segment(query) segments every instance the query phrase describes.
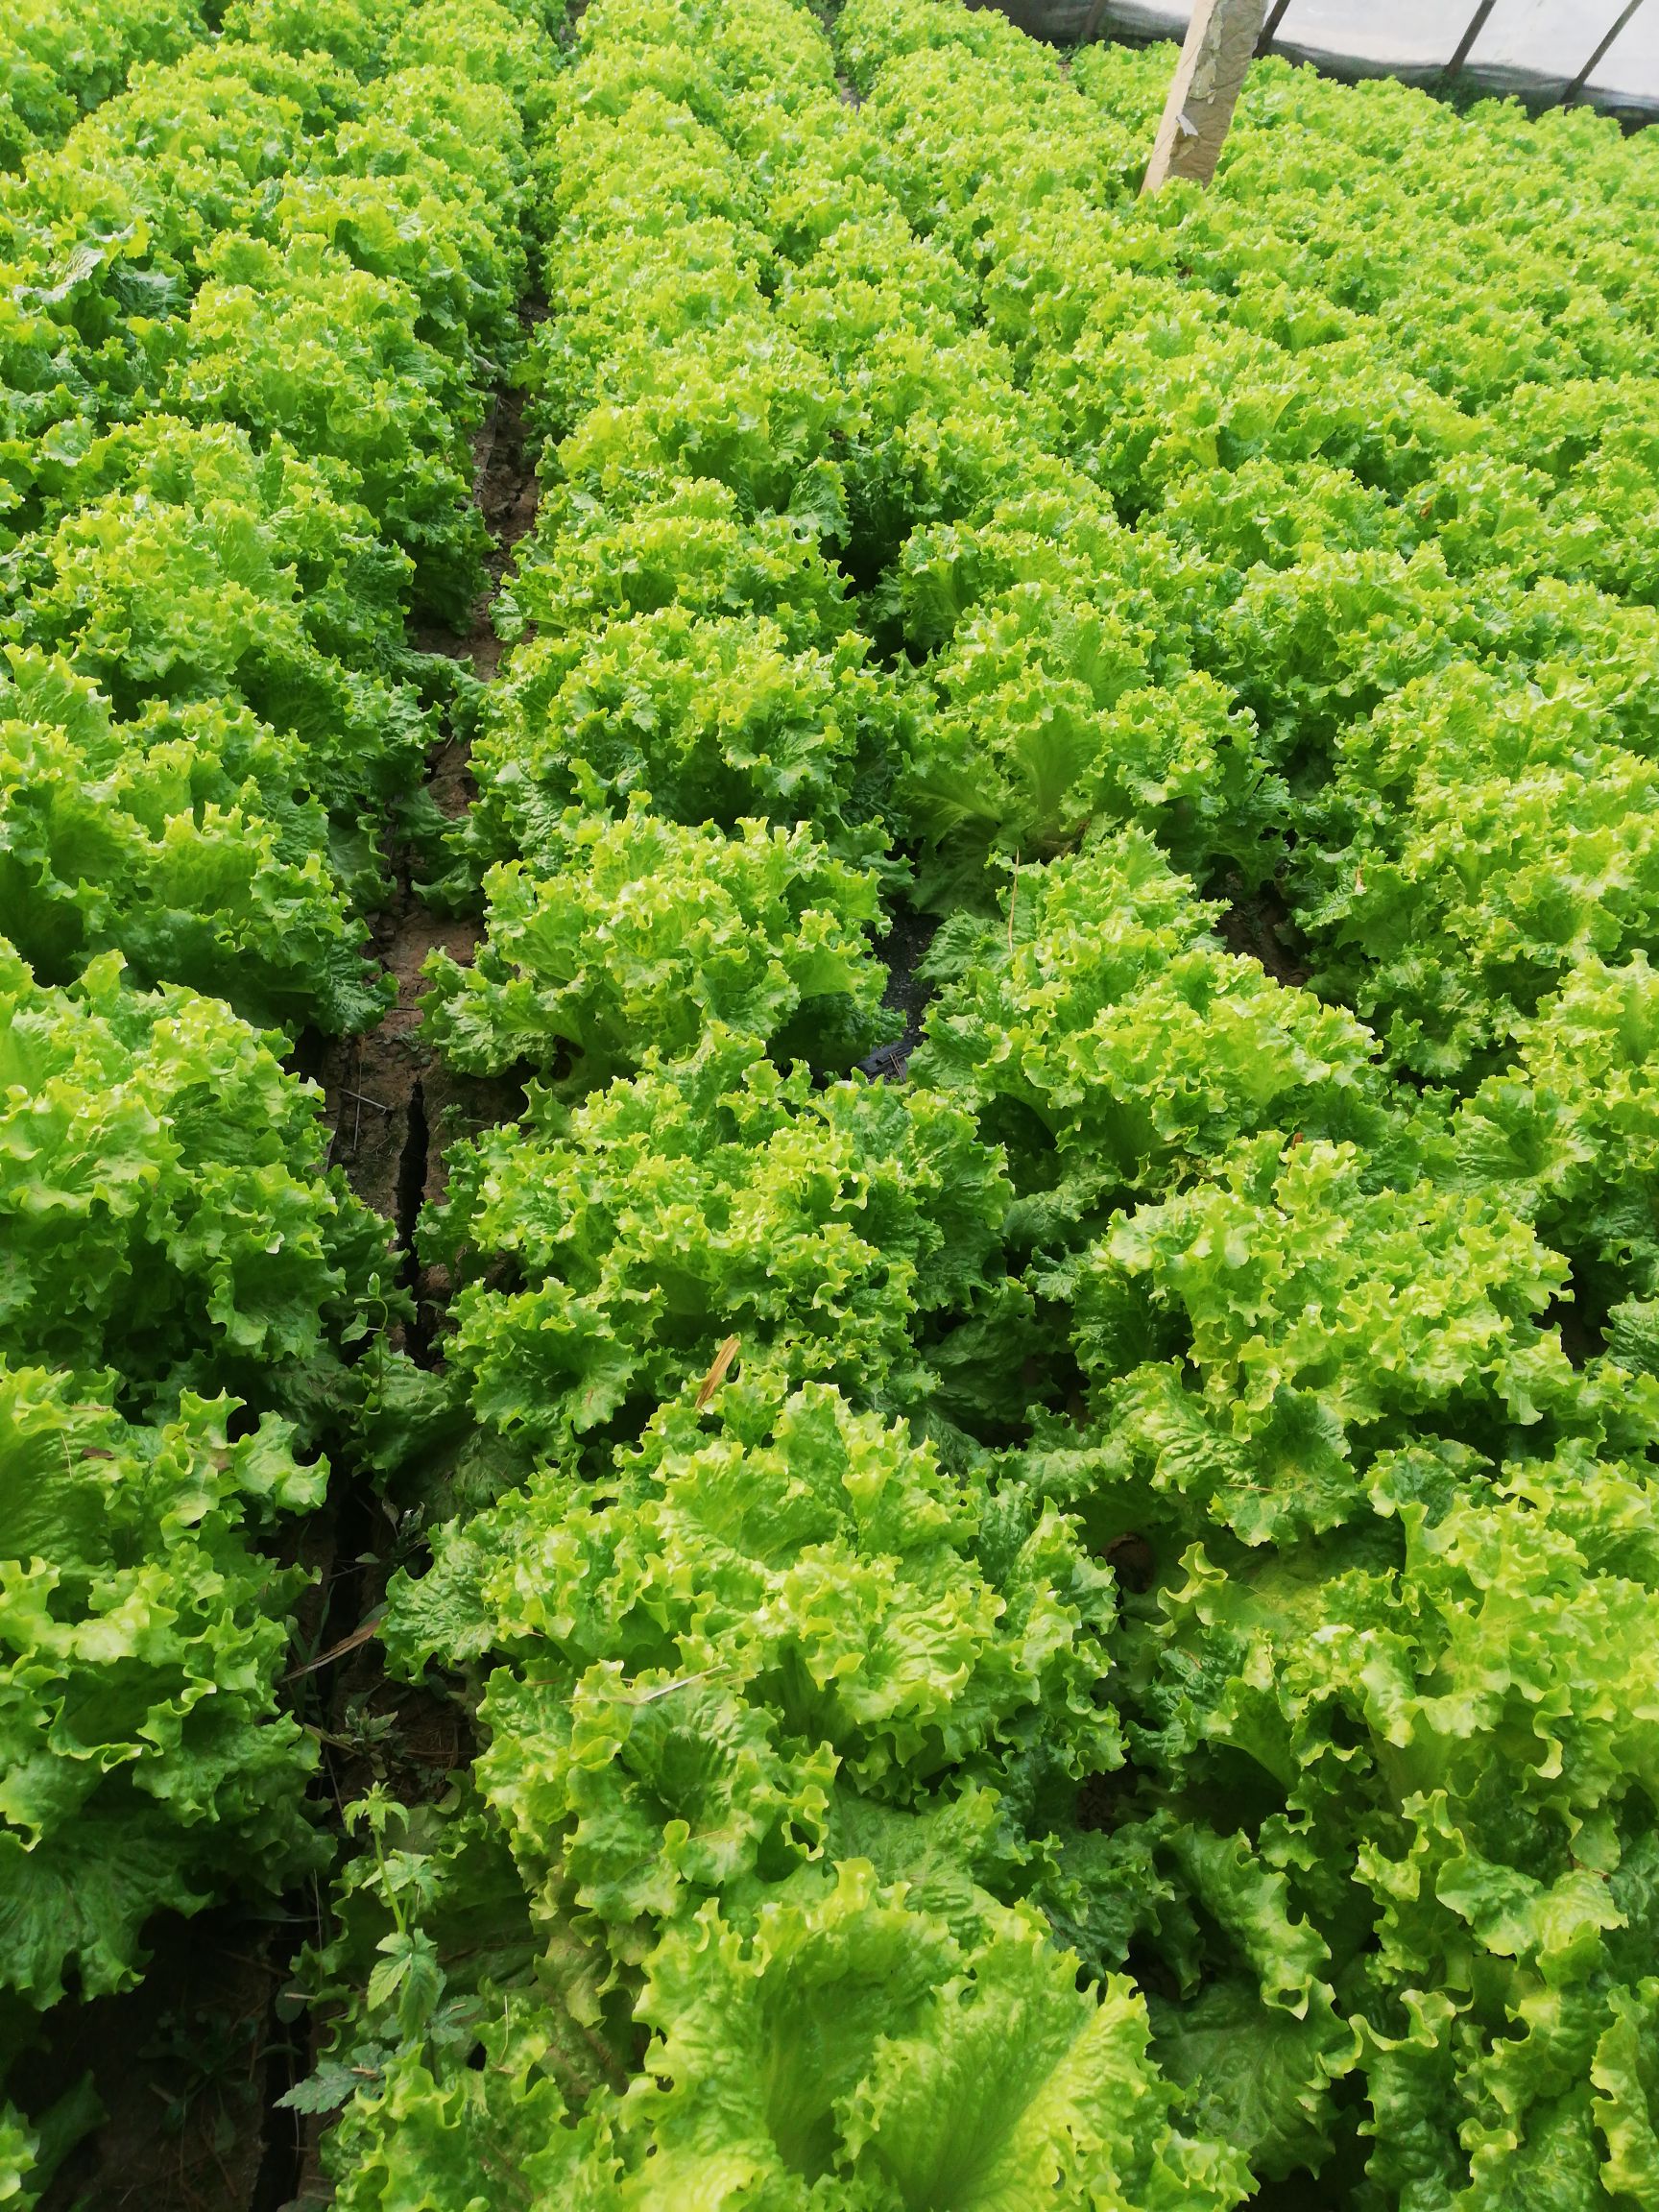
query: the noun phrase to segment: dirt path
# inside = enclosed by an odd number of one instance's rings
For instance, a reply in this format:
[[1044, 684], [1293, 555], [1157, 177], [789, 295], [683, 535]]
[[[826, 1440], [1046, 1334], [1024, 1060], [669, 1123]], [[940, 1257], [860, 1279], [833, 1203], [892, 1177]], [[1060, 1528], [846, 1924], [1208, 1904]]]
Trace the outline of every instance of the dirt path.
[[[362, 1198], [394, 1222], [406, 1251], [421, 1204], [441, 1190], [443, 1140], [450, 1131], [514, 1117], [519, 1104], [511, 1087], [452, 1078], [436, 1063], [421, 1041], [419, 1006], [424, 961], [436, 950], [467, 964], [480, 936], [478, 921], [437, 914], [424, 902], [413, 878], [413, 855], [401, 848], [390, 855], [397, 895], [389, 910], [370, 919], [377, 957], [396, 986], [397, 998], [377, 1027], [361, 1038], [333, 1041], [323, 1050], [317, 1071], [327, 1094], [334, 1140], [331, 1153]], [[412, 640], [422, 649], [467, 662], [479, 682], [491, 682], [498, 671], [502, 648], [493, 627], [493, 605], [518, 541], [534, 527], [539, 486], [524, 432], [522, 394], [503, 390], [476, 445], [474, 489], [492, 537], [488, 582], [466, 634], [425, 631]], [[427, 765], [426, 790], [445, 818], [458, 819], [474, 798], [466, 740], [452, 733], [436, 748]]]

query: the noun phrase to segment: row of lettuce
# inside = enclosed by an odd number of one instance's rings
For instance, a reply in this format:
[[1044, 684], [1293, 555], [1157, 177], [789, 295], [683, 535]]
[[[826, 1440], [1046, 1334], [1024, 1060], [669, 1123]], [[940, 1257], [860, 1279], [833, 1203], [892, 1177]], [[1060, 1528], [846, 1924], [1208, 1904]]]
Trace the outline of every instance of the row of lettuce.
[[[1164, 562], [1163, 635], [1250, 710], [1270, 872], [1306, 937], [1311, 982], [1371, 1022], [1402, 1069], [1460, 1085], [1503, 1063], [1515, 1030], [1584, 950], [1617, 958], [1650, 942], [1654, 917], [1650, 843], [1659, 660], [1654, 529], [1659, 466], [1651, 276], [1623, 228], [1659, 192], [1653, 148], [1579, 112], [1527, 122], [1499, 108], [1469, 124], [1394, 85], [1341, 88], [1273, 63], [1247, 85], [1240, 132], [1214, 197], [1128, 198], [1154, 70], [1116, 49], [1082, 57], [1070, 84], [1037, 47], [1012, 48], [1000, 25], [948, 25], [903, 11], [849, 11], [847, 60], [901, 165], [904, 207], [966, 275], [1042, 437], [1110, 493], [1140, 560]], [[998, 807], [989, 837], [1028, 856], [1076, 835], [1092, 794], [1074, 779], [1118, 671], [1081, 665], [1069, 713], [1050, 712], [1048, 685], [1008, 685], [998, 711], [1019, 731], [1024, 805]], [[923, 792], [915, 829], [950, 846], [960, 837], [950, 810], [995, 795]], [[1051, 647], [1041, 671], [1069, 674]]]
[[[15, 2051], [58, 1994], [130, 1982], [148, 1914], [318, 1863], [301, 1803], [310, 1747], [274, 1695], [296, 1585], [249, 1551], [248, 1527], [321, 1497], [321, 1443], [413, 1433], [449, 1525], [387, 1618], [393, 1664], [459, 1674], [486, 1748], [442, 1811], [369, 1800], [314, 1985], [343, 2015], [317, 2080], [345, 2204], [1226, 2204], [1307, 2171], [1357, 2206], [1652, 2201], [1655, 2137], [1655, 1238], [1646, 827], [1655, 717], [1651, 280], [1620, 226], [1652, 198], [1651, 156], [1584, 119], [1454, 121], [1417, 98], [1259, 72], [1217, 194], [1128, 200], [1166, 57], [1055, 60], [953, 0], [854, 1], [830, 43], [793, 1], [595, 6], [557, 80], [539, 19], [374, 4], [260, 8], [106, 107], [0, 195], [7, 262], [8, 701], [0, 888], [23, 955], [5, 969], [8, 1463], [0, 2035]], [[526, 224], [543, 234], [551, 315], [533, 349], [548, 496], [503, 609], [526, 638], [482, 716], [478, 804], [450, 851], [450, 891], [485, 902], [477, 965], [435, 964], [429, 1029], [459, 1070], [534, 1075], [525, 1120], [460, 1149], [425, 1238], [458, 1287], [442, 1382], [361, 1350], [401, 1305], [379, 1225], [325, 1174], [315, 1102], [244, 1022], [353, 1028], [380, 1003], [359, 924], [453, 676], [407, 649], [406, 616], [454, 616], [478, 581], [466, 440], [514, 329]], [[893, 1032], [878, 947], [903, 854], [935, 913], [938, 1003], [907, 1086], [848, 1078]], [[1284, 895], [1308, 942], [1311, 992], [1224, 950], [1203, 888]], [[78, 2115], [12, 2127], [0, 2191]]]
[[81, 116], [122, 88], [129, 72], [141, 61], [172, 61], [204, 35], [204, 13], [196, 0], [34, 0], [0, 31], [0, 171], [16, 171], [32, 153], [60, 144]]
[[[830, 37], [795, 0], [595, 0], [553, 96], [541, 196], [550, 314], [532, 352], [546, 493], [502, 610], [521, 640], [485, 711], [453, 885], [481, 883], [488, 929], [473, 967], [434, 962], [430, 1033], [459, 1070], [530, 1076], [523, 1120], [458, 1147], [424, 1245], [457, 1287], [446, 1355], [454, 1447], [430, 1569], [395, 1581], [383, 1634], [395, 1669], [447, 1676], [477, 1716], [483, 1749], [441, 1809], [371, 1798], [308, 1987], [339, 2019], [309, 2102], [342, 2113], [329, 2146], [342, 2207], [592, 2206], [1227, 2206], [1303, 2177], [1359, 2211], [1659, 2202], [1659, 1778], [1654, 980], [1642, 899], [1655, 626], [1641, 541], [1652, 305], [1617, 226], [1652, 173], [1602, 125], [1445, 119], [1413, 95], [1313, 87], [1275, 64], [1247, 96], [1234, 169], [1301, 195], [1126, 202], [1162, 59], [1053, 58], [958, 0], [850, 0]], [[898, 888], [945, 917], [927, 962], [939, 994], [905, 1084], [852, 1072], [894, 1035], [878, 946]], [[1312, 990], [1225, 949], [1205, 886], [1242, 905], [1280, 888], [1311, 945]], [[1382, 259], [1331, 204], [1356, 134], [1371, 159], [1409, 147]], [[1581, 180], [1555, 260], [1532, 240], [1564, 171]], [[1429, 250], [1467, 192], [1464, 256]]]
[[534, 26], [377, 2], [318, 17], [277, 9], [135, 83], [6, 191], [0, 228], [12, 310], [5, 334], [8, 662], [0, 755], [0, 899], [13, 941], [43, 981], [65, 981], [94, 952], [118, 948], [139, 981], [176, 981], [222, 997], [257, 1022], [339, 1030], [370, 1019], [385, 986], [363, 957], [358, 911], [382, 889], [381, 843], [390, 812], [420, 786], [430, 707], [454, 681], [447, 662], [409, 652], [407, 614], [457, 618], [479, 589], [484, 534], [471, 494], [469, 442], [484, 408], [481, 369], [515, 340], [525, 251], [512, 212], [523, 164], [519, 110], [541, 82]]
[[[327, 1860], [305, 1797], [317, 1749], [280, 1692], [301, 1576], [268, 1555], [281, 1517], [322, 1504], [331, 1447], [374, 1387], [362, 1353], [407, 1304], [386, 1228], [329, 1168], [321, 1095], [284, 1067], [295, 1036], [369, 1021], [385, 993], [363, 950], [397, 808], [413, 798], [456, 678], [405, 643], [409, 617], [462, 613], [483, 579], [469, 442], [518, 333], [527, 132], [552, 64], [541, 15], [486, 0], [426, 10], [403, 0], [252, 0], [175, 60], [156, 60], [0, 189], [5, 519], [0, 813], [0, 2201], [29, 2204], [94, 2107], [84, 2085], [47, 2104], [56, 2007], [131, 1986], [152, 1920], [238, 1892], [278, 1891]], [[99, 7], [78, 32], [113, 58], [123, 13]], [[184, 46], [150, 10], [149, 58]]]

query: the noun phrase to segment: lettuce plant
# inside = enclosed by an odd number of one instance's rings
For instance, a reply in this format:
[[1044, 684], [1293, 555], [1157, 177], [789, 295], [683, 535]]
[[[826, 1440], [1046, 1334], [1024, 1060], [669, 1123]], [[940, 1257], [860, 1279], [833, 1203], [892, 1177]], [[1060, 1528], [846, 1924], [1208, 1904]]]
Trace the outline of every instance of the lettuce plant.
[[80, 116], [117, 91], [134, 65], [169, 61], [203, 36], [206, 26], [193, 0], [117, 0], [114, 6], [88, 6], [85, 0], [46, 0], [10, 23], [0, 42], [0, 166], [18, 169], [33, 152], [60, 141]]
[[1264, 1135], [1238, 1146], [1210, 1180], [1130, 1215], [1049, 1288], [1074, 1298], [1076, 1352], [1097, 1387], [1108, 1431], [1102, 1467], [1124, 1494], [1101, 1508], [1132, 1529], [1137, 1512], [1182, 1529], [1195, 1508], [1252, 1545], [1335, 1527], [1358, 1508], [1369, 1455], [1434, 1433], [1479, 1441], [1495, 1452], [1547, 1449], [1547, 1439], [1623, 1431], [1612, 1382], [1599, 1373], [1581, 1380], [1555, 1334], [1536, 1323], [1566, 1286], [1567, 1264], [1486, 1193], [1452, 1191], [1435, 1183], [1366, 1190], [1366, 1163], [1354, 1147]]
[[580, 1927], [626, 1961], [656, 1924], [715, 1893], [740, 1906], [857, 1823], [858, 1799], [933, 1815], [940, 1799], [995, 1785], [1026, 1763], [1073, 1776], [1118, 1763], [1115, 1722], [1094, 1695], [1111, 1585], [1051, 1506], [1022, 1517], [961, 1493], [927, 1449], [818, 1383], [783, 1396], [771, 1381], [727, 1383], [708, 1417], [685, 1395], [661, 1411], [597, 1490], [552, 1468], [439, 1538], [429, 1576], [397, 1585], [387, 1636], [398, 1663], [495, 1659], [480, 1711], [492, 1742], [476, 1771], [483, 1798], [505, 1827], [530, 1889], [557, 1878]]
[[477, 1276], [458, 1296], [449, 1362], [481, 1420], [536, 1451], [590, 1449], [708, 1367], [725, 1337], [736, 1334], [750, 1358], [796, 1378], [840, 1382], [878, 1400], [902, 1400], [922, 1389], [911, 1329], [944, 1330], [1001, 1277], [999, 1232], [1009, 1197], [999, 1152], [981, 1143], [970, 1116], [940, 1094], [849, 1080], [816, 1091], [805, 1067], [781, 1072], [754, 1038], [713, 1026], [685, 1060], [647, 1054], [640, 1071], [569, 1109], [538, 1093], [522, 1126], [487, 1133], [451, 1154], [451, 1197], [427, 1225], [426, 1250]]
[[157, 701], [120, 723], [95, 686], [36, 649], [13, 647], [0, 704], [0, 900], [13, 946], [43, 983], [68, 983], [93, 953], [118, 948], [141, 985], [167, 979], [222, 998], [256, 1026], [356, 1028], [373, 1018], [386, 994], [369, 969], [340, 874], [329, 863], [327, 815], [306, 789], [306, 756], [296, 736], [270, 730], [245, 709]]
[[137, 1407], [170, 1403], [181, 1388], [211, 1396], [231, 1388], [256, 1407], [282, 1409], [313, 1430], [349, 1403], [348, 1349], [402, 1303], [384, 1223], [351, 1197], [338, 1172], [326, 1173], [318, 1093], [285, 1073], [267, 1041], [214, 1000], [177, 988], [142, 995], [125, 983], [118, 954], [100, 954], [71, 990], [41, 988], [11, 949], [0, 947], [0, 1094], [7, 1106], [0, 1146], [0, 1213], [7, 1255], [0, 1275], [0, 1358], [87, 1372], [116, 1369], [120, 1397]]
[[657, 809], [679, 822], [733, 828], [746, 816], [785, 824], [810, 820], [833, 849], [865, 857], [882, 841], [872, 816], [893, 762], [905, 752], [910, 711], [903, 683], [869, 665], [865, 640], [842, 637], [827, 648], [790, 653], [781, 630], [768, 618], [745, 614], [705, 620], [671, 605], [586, 634], [538, 638], [518, 656], [475, 755], [484, 798], [467, 835], [472, 842], [535, 858], [557, 843], [561, 819], [571, 805], [623, 811], [636, 794], [648, 793]]
[[[1234, 1988], [1230, 2019], [1210, 1996], [1158, 2006], [1156, 2049], [1172, 2073], [1201, 2083], [1198, 2113], [1236, 2141], [1283, 2130], [1298, 2105], [1321, 2114], [1324, 2136], [1345, 2138], [1357, 2203], [1500, 2202], [1510, 2189], [1548, 2187], [1575, 2205], [1643, 2194], [1652, 2176], [1655, 1835], [1647, 1771], [1654, 1596], [1650, 1471], [1573, 1452], [1516, 1469], [1484, 1463], [1458, 1442], [1421, 1441], [1382, 1454], [1367, 1477], [1371, 1512], [1328, 1551], [1223, 1565], [1201, 1544], [1186, 1555], [1146, 1650], [1145, 1719], [1130, 1735], [1157, 1788], [1175, 1791], [1190, 1827], [1168, 1850], [1195, 1913], [1189, 1987], [1206, 1950], [1209, 1989]], [[1281, 1892], [1277, 1932], [1217, 1911], [1205, 1859], [1227, 1848], [1273, 1870]], [[1333, 2104], [1330, 2082], [1352, 2069], [1364, 2092], [1358, 2112]], [[1296, 2013], [1327, 2021], [1322, 2036], [1286, 2040]], [[1222, 2017], [1233, 2048], [1215, 2051]]]
[[1659, 887], [1659, 854], [1651, 837], [1659, 766], [1619, 743], [1619, 720], [1604, 703], [1572, 685], [1546, 696], [1463, 664], [1413, 683], [1342, 735], [1334, 783], [1308, 814], [1309, 841], [1297, 852], [1298, 916], [1313, 942], [1316, 984], [1373, 1021], [1402, 1063], [1425, 1074], [1456, 1080], [1484, 1070], [1579, 960], [1611, 960], [1651, 940]]
[[336, 500], [323, 472], [279, 445], [259, 455], [243, 433], [221, 427], [195, 430], [164, 418], [94, 446], [86, 467], [113, 485], [23, 550], [24, 589], [8, 624], [14, 640], [62, 655], [77, 674], [95, 682], [125, 718], [158, 701], [238, 703], [306, 745], [308, 785], [326, 805], [341, 839], [339, 858], [372, 885], [379, 871], [368, 849], [370, 819], [416, 780], [426, 738], [420, 701], [395, 669], [403, 561], [379, 540], [366, 512]]
[[553, 872], [533, 873], [517, 862], [497, 866], [486, 876], [486, 937], [469, 969], [439, 953], [428, 960], [424, 1022], [433, 1044], [457, 1067], [488, 1074], [526, 1063], [583, 1091], [637, 1067], [648, 1050], [678, 1057], [715, 1024], [761, 1040], [781, 1064], [797, 1058], [838, 1072], [865, 1056], [892, 1026], [878, 1004], [885, 978], [869, 940], [883, 925], [875, 877], [833, 858], [805, 825], [788, 830], [746, 820], [731, 835], [665, 821], [637, 800], [623, 819], [570, 813], [543, 848]]
[[1126, 1980], [1079, 1990], [1073, 1960], [1053, 1949], [1036, 1919], [985, 1899], [950, 1914], [857, 1862], [782, 1887], [750, 1931], [732, 1927], [716, 1904], [666, 1934], [649, 1963], [641, 2011], [653, 2031], [645, 2072], [625, 2096], [600, 2094], [574, 2128], [565, 2125], [547, 2007], [511, 1992], [478, 2018], [479, 2071], [406, 2044], [347, 2115], [333, 2148], [342, 2205], [365, 2212], [413, 2189], [441, 2212], [464, 2212], [479, 2170], [593, 2212], [628, 2212], [666, 2188], [687, 2202], [715, 2190], [786, 2212], [833, 2206], [877, 2212], [945, 2200], [975, 2211], [995, 2205], [1173, 2204], [1230, 2212], [1247, 2187], [1238, 2152], [1174, 2121], [1171, 2091], [1151, 2061], [1145, 2007]]
[[1236, 1135], [1285, 1124], [1325, 1136], [1353, 1135], [1382, 1148], [1395, 1141], [1371, 1037], [1350, 1017], [1272, 981], [1255, 961], [1224, 951], [1208, 927], [1215, 914], [1171, 868], [1142, 829], [1114, 832], [1079, 854], [1013, 875], [1006, 924], [950, 924], [932, 951], [932, 966], [950, 978], [927, 1016], [926, 1046], [914, 1064], [917, 1080], [972, 1109], [987, 1138], [1006, 1148], [1020, 1202], [1017, 1234], [1070, 1238], [1103, 1211], [1194, 1179]]
[[1480, 1084], [1458, 1109], [1451, 1130], [1456, 1174], [1501, 1192], [1505, 1203], [1532, 1221], [1542, 1238], [1573, 1262], [1575, 1291], [1596, 1319], [1630, 1300], [1629, 1323], [1659, 1295], [1659, 1236], [1655, 1186], [1654, 1021], [1659, 1014], [1659, 982], [1646, 954], [1638, 951], [1622, 965], [1582, 958], [1532, 1019], [1517, 1026], [1511, 1064]]
[[790, 652], [830, 646], [854, 627], [843, 574], [824, 556], [814, 533], [796, 517], [769, 516], [745, 524], [730, 489], [710, 478], [671, 480], [657, 498], [619, 513], [549, 490], [540, 505], [536, 541], [524, 547], [494, 606], [497, 628], [516, 641], [529, 625], [554, 633], [591, 630], [674, 605], [702, 615], [757, 613], [776, 623]]
[[263, 1559], [249, 1543], [250, 1525], [321, 1502], [326, 1468], [296, 1463], [285, 1425], [268, 1421], [232, 1442], [227, 1432], [238, 1402], [184, 1396], [164, 1424], [130, 1425], [108, 1403], [113, 1377], [73, 1379], [26, 1364], [0, 1366], [0, 1712], [8, 1757], [0, 1799], [0, 1857], [6, 1903], [0, 1917], [0, 1989], [42, 2010], [62, 1996], [67, 1977], [88, 1997], [132, 1985], [143, 1964], [143, 1926], [160, 1909], [191, 1913], [229, 1889], [270, 1894], [319, 1864], [324, 1853], [303, 1801], [316, 1746], [279, 1705], [275, 1682], [289, 1643], [285, 1615], [305, 1577]]
[[[485, 1802], [510, 1837], [525, 1886], [601, 1948], [598, 1964], [576, 1970], [561, 1934], [556, 1984], [576, 2019], [598, 2019], [608, 1978], [621, 1971], [655, 2039], [643, 2072], [620, 2097], [601, 2080], [572, 2128], [554, 2086], [570, 2073], [555, 2058], [534, 2118], [512, 2098], [456, 2098], [454, 2059], [435, 2030], [366, 2046], [380, 2079], [351, 2108], [334, 2150], [349, 2203], [430, 2171], [445, 2111], [467, 2138], [449, 2187], [480, 2157], [596, 2205], [642, 2202], [646, 2190], [711, 2188], [733, 2175], [778, 2205], [856, 2202], [885, 2209], [950, 2186], [956, 2201], [1091, 2203], [1114, 2188], [1128, 2201], [1235, 2202], [1243, 2178], [1226, 2152], [1171, 2127], [1171, 2096], [1148, 2062], [1146, 2015], [1125, 1981], [1088, 1990], [1032, 1909], [997, 1904], [949, 1854], [985, 1848], [1003, 1763], [1043, 1752], [1061, 1771], [1117, 1760], [1113, 1724], [1092, 1695], [1093, 1636], [1109, 1617], [1105, 1584], [1050, 1508], [1022, 1523], [959, 1492], [927, 1454], [821, 1385], [792, 1393], [728, 1382], [708, 1413], [687, 1395], [664, 1410], [598, 1491], [551, 1472], [441, 1540], [430, 1575], [393, 1592], [390, 1636], [403, 1665], [468, 1652], [499, 1657], [481, 1709], [492, 1742], [477, 1772]], [[512, 1984], [473, 2016], [501, 2024], [500, 2079], [524, 2079], [507, 2054], [564, 2044], [572, 2013]], [[1021, 2059], [990, 2059], [1020, 2022]]]

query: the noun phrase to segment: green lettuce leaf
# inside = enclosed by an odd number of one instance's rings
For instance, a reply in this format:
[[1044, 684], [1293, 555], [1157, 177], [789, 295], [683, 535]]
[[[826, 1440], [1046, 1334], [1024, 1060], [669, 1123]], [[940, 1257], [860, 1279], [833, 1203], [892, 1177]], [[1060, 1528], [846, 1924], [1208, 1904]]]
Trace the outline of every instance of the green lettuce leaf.
[[815, 1091], [805, 1067], [781, 1073], [754, 1040], [713, 1026], [685, 1061], [647, 1056], [640, 1073], [567, 1110], [538, 1094], [523, 1125], [492, 1133], [451, 1153], [451, 1198], [425, 1228], [425, 1249], [470, 1273], [509, 1268], [518, 1287], [470, 1281], [457, 1298], [449, 1364], [482, 1420], [534, 1451], [596, 1449], [637, 1431], [656, 1404], [706, 1372], [725, 1337], [737, 1335], [744, 1359], [792, 1376], [840, 1382], [878, 1402], [911, 1403], [926, 1389], [911, 1334], [943, 1334], [1001, 1274], [999, 1234], [1008, 1197], [999, 1153], [980, 1143], [970, 1117], [937, 1093], [849, 1080]]
[[296, 1463], [284, 1427], [268, 1422], [232, 1444], [226, 1433], [236, 1402], [182, 1398], [176, 1421], [134, 1428], [88, 1394], [108, 1377], [77, 1382], [35, 1367], [0, 1369], [5, 1483], [0, 1500], [0, 1733], [6, 1751], [0, 1793], [0, 1984], [42, 2008], [59, 2000], [71, 1971], [86, 1996], [128, 1986], [138, 1978], [144, 1925], [157, 1911], [195, 1911], [230, 1887], [273, 1892], [318, 1863], [322, 1852], [303, 1801], [316, 1746], [278, 1706], [275, 1684], [288, 1647], [287, 1613], [305, 1576], [276, 1570], [249, 1548], [244, 1522], [321, 1503], [327, 1469]]
[[556, 873], [533, 873], [517, 862], [496, 867], [486, 878], [486, 937], [469, 970], [440, 953], [426, 964], [433, 987], [423, 1006], [427, 1034], [452, 1063], [472, 1072], [499, 1072], [524, 1061], [580, 1092], [637, 1068], [646, 1050], [683, 1054], [714, 1023], [758, 1039], [783, 1063], [799, 1057], [820, 1069], [846, 1070], [893, 1030], [878, 1008], [886, 978], [869, 945], [882, 925], [877, 880], [831, 856], [805, 826], [787, 830], [746, 820], [732, 836], [661, 820], [639, 798], [622, 821], [572, 812], [560, 827]]

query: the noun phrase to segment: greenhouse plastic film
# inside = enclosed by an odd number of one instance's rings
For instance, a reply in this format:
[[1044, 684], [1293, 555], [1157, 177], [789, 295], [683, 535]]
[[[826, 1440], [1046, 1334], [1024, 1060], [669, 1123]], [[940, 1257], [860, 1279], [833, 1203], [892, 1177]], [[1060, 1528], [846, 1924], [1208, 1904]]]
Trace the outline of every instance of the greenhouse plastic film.
[[[1448, 8], [1439, 0], [1398, 0], [1382, 10], [1363, 0], [1290, 0], [1273, 37], [1273, 51], [1340, 76], [1389, 74], [1413, 83], [1430, 83], [1443, 75], [1475, 16], [1474, 0]], [[1462, 79], [1479, 89], [1548, 102], [1560, 100], [1572, 87], [1622, 13], [1623, 0], [1497, 0], [1465, 59]], [[1647, 0], [1617, 35], [1577, 96], [1588, 103], [1643, 116], [1659, 114], [1659, 0]], [[1143, 39], [1183, 36], [1191, 9], [1159, 0], [1104, 0], [1094, 18], [1096, 36]], [[1064, 4], [1051, 10], [1055, 38], [1079, 36], [1068, 23], [1081, 10]], [[1028, 30], [1039, 9], [1027, 4], [1023, 16], [1007, 9]]]

